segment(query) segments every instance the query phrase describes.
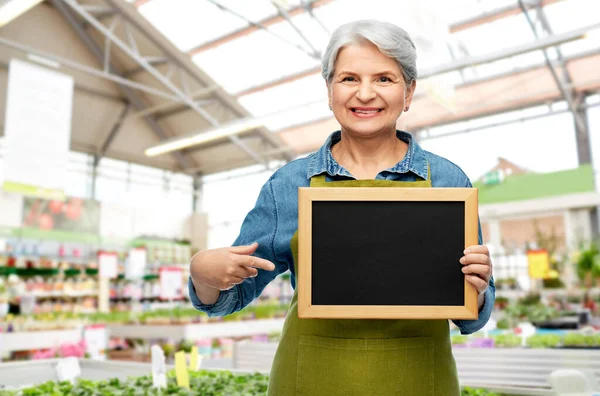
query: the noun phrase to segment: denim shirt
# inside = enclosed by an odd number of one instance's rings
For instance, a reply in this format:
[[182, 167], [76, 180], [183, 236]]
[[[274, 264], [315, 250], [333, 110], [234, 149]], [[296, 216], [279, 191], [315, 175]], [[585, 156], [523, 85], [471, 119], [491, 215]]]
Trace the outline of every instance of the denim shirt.
[[[246, 245], [258, 241], [258, 247], [254, 255], [268, 260], [274, 263], [276, 267], [274, 271], [266, 271], [259, 268], [257, 277], [244, 279], [244, 282], [226, 291], [221, 291], [217, 301], [209, 306], [200, 302], [190, 278], [189, 283], [190, 298], [194, 307], [210, 316], [224, 316], [243, 309], [260, 295], [268, 283], [284, 272], [290, 269], [292, 288], [296, 286], [295, 270], [290, 245], [291, 238], [298, 228], [298, 187], [309, 187], [311, 177], [325, 173], [328, 181], [350, 180], [354, 178], [349, 172], [336, 162], [331, 153], [331, 147], [341, 140], [341, 131], [336, 131], [330, 135], [325, 144], [316, 152], [287, 164], [275, 172], [263, 186], [254, 207], [247, 215], [233, 246]], [[424, 150], [416, 143], [411, 134], [397, 130], [397, 137], [408, 144], [408, 150], [403, 160], [391, 168], [382, 171], [376, 176], [376, 180], [413, 181], [426, 179], [428, 162], [431, 170], [432, 187], [472, 187], [470, 180], [460, 168], [448, 160]], [[479, 331], [489, 320], [495, 301], [495, 288], [493, 278], [485, 292], [485, 302], [481, 309], [477, 320], [457, 320], [453, 321], [464, 335]], [[479, 244], [482, 244], [481, 226], [479, 226]]]

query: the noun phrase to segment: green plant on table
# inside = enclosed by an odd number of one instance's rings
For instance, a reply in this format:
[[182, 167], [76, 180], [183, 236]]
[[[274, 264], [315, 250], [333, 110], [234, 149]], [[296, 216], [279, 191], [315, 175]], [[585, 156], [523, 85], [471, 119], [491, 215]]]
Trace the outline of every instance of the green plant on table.
[[575, 252], [573, 256], [573, 259], [575, 263], [578, 277], [581, 282], [585, 287], [589, 288], [593, 286], [593, 278], [597, 278], [600, 277], [600, 252], [596, 243], [592, 243], [587, 246], [581, 245], [579, 251]]
[[[267, 390], [269, 377], [260, 373], [244, 374], [234, 374], [226, 370], [214, 371], [201, 370], [189, 372], [189, 390], [178, 386], [173, 372], [168, 372], [166, 389], [155, 389], [152, 385], [152, 378], [148, 376], [127, 379], [123, 380], [115, 378], [101, 381], [77, 380], [72, 384], [66, 381], [62, 382], [48, 382], [32, 387], [17, 391], [0, 391], [0, 396], [94, 396], [111, 396], [115, 395], [128, 396], [160, 396], [164, 395], [187, 396], [260, 396], [265, 395]], [[461, 396], [498, 396], [497, 394], [483, 389], [464, 387], [461, 391]]]
[[453, 335], [451, 338], [451, 343], [454, 345], [462, 345], [466, 344], [469, 338], [465, 335]]
[[492, 392], [485, 389], [478, 388], [464, 387], [461, 391], [461, 396], [500, 396], [496, 393]]
[[508, 333], [510, 334], [500, 334], [492, 337], [494, 340], [494, 345], [498, 347], [517, 347], [521, 345], [521, 337], [517, 336], [517, 335]]
[[600, 346], [600, 335], [587, 335], [579, 333], [568, 333], [564, 336], [563, 343], [565, 347], [595, 347]]
[[526, 339], [526, 344], [531, 348], [554, 348], [560, 345], [561, 341], [561, 337], [557, 335], [551, 334], [536, 334], [531, 336]]

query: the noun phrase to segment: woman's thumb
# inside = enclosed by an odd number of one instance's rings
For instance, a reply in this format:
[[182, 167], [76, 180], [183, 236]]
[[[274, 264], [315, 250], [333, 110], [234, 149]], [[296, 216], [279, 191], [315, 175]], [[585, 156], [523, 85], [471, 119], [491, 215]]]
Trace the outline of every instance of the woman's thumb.
[[249, 245], [235, 246], [234, 246], [229, 249], [230, 253], [249, 255], [255, 252], [258, 247], [258, 244], [259, 243], [255, 242]]

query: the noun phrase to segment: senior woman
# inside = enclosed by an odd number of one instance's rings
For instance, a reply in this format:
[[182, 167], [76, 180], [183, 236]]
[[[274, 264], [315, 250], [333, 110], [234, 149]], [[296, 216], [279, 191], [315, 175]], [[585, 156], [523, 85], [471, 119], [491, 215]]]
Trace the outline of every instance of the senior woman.
[[[333, 133], [317, 152], [286, 165], [273, 174], [263, 187], [254, 208], [248, 213], [234, 246], [200, 252], [191, 261], [190, 292], [194, 307], [213, 316], [223, 316], [242, 309], [258, 297], [269, 282], [288, 269], [291, 273], [291, 284], [295, 288], [297, 256], [298, 188], [312, 186], [327, 187], [344, 186], [445, 187], [472, 187], [469, 179], [459, 167], [445, 159], [422, 149], [408, 132], [396, 131], [396, 122], [403, 112], [409, 111], [416, 85], [416, 49], [409, 35], [397, 26], [376, 21], [358, 21], [341, 26], [333, 33], [322, 62], [322, 74], [326, 83], [331, 109], [342, 129]], [[268, 391], [268, 395], [406, 395], [425, 396], [460, 395], [460, 389], [449, 337], [448, 320], [398, 320], [298, 319], [296, 292], [288, 312], [279, 346], [273, 363]], [[478, 291], [479, 319], [453, 321], [464, 335], [482, 329], [489, 318], [496, 298], [488, 249], [483, 244], [479, 228], [479, 245], [468, 247], [460, 260], [465, 277]]]

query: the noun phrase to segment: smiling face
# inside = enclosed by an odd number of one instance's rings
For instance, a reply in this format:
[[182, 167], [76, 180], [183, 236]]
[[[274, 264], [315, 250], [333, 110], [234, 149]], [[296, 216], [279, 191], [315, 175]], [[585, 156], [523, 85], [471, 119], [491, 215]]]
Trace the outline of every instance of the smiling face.
[[335, 65], [335, 70], [332, 80], [328, 85], [329, 99], [335, 116], [345, 132], [364, 137], [374, 136], [383, 133], [395, 132], [397, 121], [406, 106], [410, 106], [415, 87], [415, 82], [407, 86], [398, 63], [393, 59], [386, 56], [374, 45], [370, 43], [348, 46], [341, 49], [338, 54]]

